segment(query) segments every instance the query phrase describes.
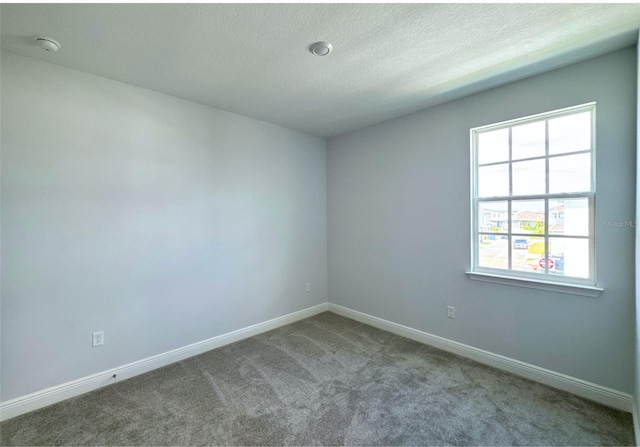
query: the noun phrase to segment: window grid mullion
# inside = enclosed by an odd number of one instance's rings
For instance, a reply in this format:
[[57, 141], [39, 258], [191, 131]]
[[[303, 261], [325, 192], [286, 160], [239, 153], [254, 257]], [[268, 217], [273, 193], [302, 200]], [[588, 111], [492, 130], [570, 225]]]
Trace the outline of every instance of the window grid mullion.
[[[486, 232], [482, 231], [477, 233], [480, 235], [506, 236], [510, 234], [515, 237], [524, 237], [541, 238], [544, 236], [539, 234], [523, 233], [511, 233], [503, 232], [505, 233], [491, 232]], [[590, 239], [589, 236], [581, 235], [554, 234], [552, 236], [550, 233], [549, 237], [569, 239], [586, 239], [586, 240]]]
[[544, 230], [545, 252], [545, 275], [549, 275], [549, 233], [548, 229], [549, 221], [549, 200], [548, 196], [550, 191], [549, 186], [550, 181], [549, 176], [549, 120], [545, 120], [545, 192], [547, 196], [545, 199], [545, 215]]
[[[508, 260], [508, 269], [512, 271], [512, 230], [513, 232], [512, 223], [512, 200], [509, 198], [508, 203], [507, 221], [508, 223], [508, 238], [507, 240], [508, 244], [507, 248]], [[509, 150], [509, 197], [513, 196], [513, 178], [512, 173], [513, 169], [512, 162], [512, 129], [513, 128], [509, 127], [509, 134], [508, 138]]]
[[[548, 158], [555, 158], [574, 155], [586, 154], [591, 152], [591, 148], [587, 150], [573, 151], [569, 152], [565, 152], [557, 154], [549, 154]], [[543, 155], [541, 156], [531, 157], [514, 160], [514, 161], [519, 162], [532, 161], [545, 159], [547, 156]], [[506, 164], [510, 161], [505, 160], [501, 161], [479, 164], [478, 163], [478, 167], [482, 167], [493, 166], [502, 164]]]
[[524, 195], [520, 196], [499, 196], [476, 198], [477, 202], [491, 202], [513, 200], [542, 200], [546, 198], [553, 200], [554, 199], [565, 199], [582, 198], [586, 198], [594, 196], [594, 192], [588, 191], [587, 192], [567, 193], [551, 194], [545, 195], [547, 194]]

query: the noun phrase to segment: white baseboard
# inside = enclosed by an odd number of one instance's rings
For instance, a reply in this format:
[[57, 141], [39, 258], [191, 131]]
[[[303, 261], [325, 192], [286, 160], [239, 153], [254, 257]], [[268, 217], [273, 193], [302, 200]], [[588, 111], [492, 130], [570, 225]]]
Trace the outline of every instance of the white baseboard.
[[397, 334], [405, 337], [479, 362], [552, 387], [568, 392], [623, 411], [632, 412], [633, 408], [633, 400], [631, 395], [609, 388], [530, 364], [480, 349], [395, 323], [338, 305], [329, 303], [329, 311], [383, 330]]
[[[0, 422], [14, 417], [94, 390], [115, 382], [133, 377], [205, 352], [288, 324], [304, 319], [328, 310], [328, 303], [323, 303], [318, 305], [234, 331], [137, 361], [105, 371], [36, 392], [0, 403]], [[113, 379], [113, 374], [117, 374], [117, 379]]]
[[[97, 389], [117, 381], [127, 379], [234, 342], [304, 319], [328, 310], [346, 317], [482, 363], [577, 395], [633, 414], [636, 440], [640, 442], [640, 426], [638, 422], [638, 415], [631, 395], [563, 374], [463, 344], [331, 303], [325, 303], [176, 349], [66, 383], [0, 403], [0, 422], [14, 417]], [[118, 379], [112, 378], [115, 373]]]

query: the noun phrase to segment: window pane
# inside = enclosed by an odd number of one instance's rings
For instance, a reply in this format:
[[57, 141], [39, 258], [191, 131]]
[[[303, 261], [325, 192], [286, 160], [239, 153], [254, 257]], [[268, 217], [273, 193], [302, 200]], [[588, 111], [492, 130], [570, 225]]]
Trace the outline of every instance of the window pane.
[[593, 139], [595, 111], [592, 106], [585, 107], [571, 111], [551, 112], [522, 120], [506, 129], [502, 123], [492, 128], [472, 129], [475, 165], [472, 173], [474, 177], [472, 204], [475, 224], [473, 268], [499, 270], [517, 277], [540, 277], [555, 281], [578, 282], [576, 278], [589, 278], [594, 269], [594, 260], [588, 257], [593, 248], [593, 224], [594, 202], [591, 195], [594, 191], [593, 162], [596, 143]]
[[585, 238], [578, 239], [574, 238], [549, 237], [550, 250], [550, 265], [549, 274], [556, 275], [584, 278], [589, 278], [589, 240]]
[[544, 235], [545, 200], [513, 200], [512, 205], [511, 217], [512, 233], [536, 234]]
[[512, 160], [541, 156], [545, 156], [545, 122], [542, 121], [513, 127], [512, 130]]
[[509, 194], [508, 164], [504, 164], [494, 165], [478, 168], [478, 193], [479, 197], [505, 196]]
[[508, 205], [506, 201], [500, 201], [498, 202], [479, 202], [478, 207], [478, 231], [485, 232], [508, 232]]
[[557, 154], [591, 149], [591, 111], [551, 119], [549, 121], [549, 154]]
[[545, 159], [540, 160], [537, 160], [513, 163], [512, 166], [512, 181], [513, 195], [545, 194]]
[[509, 157], [509, 128], [493, 131], [478, 133], [478, 163], [482, 164], [495, 162], [508, 161]]
[[479, 245], [478, 256], [479, 266], [482, 267], [502, 269], [508, 269], [508, 236], [496, 234], [497, 235], [479, 235]]
[[579, 236], [589, 236], [589, 206], [587, 198], [576, 198], [574, 199], [567, 199], [549, 200], [549, 233], [553, 234]]
[[540, 260], [544, 258], [545, 254], [545, 243], [543, 237], [532, 237], [512, 236], [512, 270], [541, 273], [545, 273], [544, 267], [541, 266]]
[[580, 192], [590, 191], [591, 187], [591, 153], [582, 154], [549, 158], [549, 193]]

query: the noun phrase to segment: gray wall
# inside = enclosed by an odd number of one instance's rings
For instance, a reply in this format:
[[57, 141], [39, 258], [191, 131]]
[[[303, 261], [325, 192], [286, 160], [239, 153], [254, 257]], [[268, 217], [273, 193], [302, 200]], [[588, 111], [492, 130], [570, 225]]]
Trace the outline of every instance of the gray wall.
[[[635, 350], [635, 384], [634, 401], [636, 412], [640, 409], [640, 227], [636, 226], [635, 253]], [[637, 89], [637, 100], [636, 104], [637, 108], [636, 121], [636, 221], [636, 225], [640, 225], [640, 182], [638, 181], [640, 178], [640, 116], [640, 50], [636, 56], [637, 66], [637, 77], [636, 81]], [[640, 433], [640, 427], [635, 426], [636, 433]], [[640, 48], [640, 36], [639, 34], [637, 48]], [[640, 443], [640, 439], [636, 439], [636, 443]]]
[[[247, 326], [326, 302], [326, 140], [131, 86], [8, 53], [2, 53], [2, 246], [1, 395], [3, 401]], [[91, 332], [105, 330], [105, 346], [91, 348]], [[305, 293], [306, 282], [312, 282], [312, 292]]]
[[[634, 341], [634, 228], [605, 226], [605, 221], [634, 220], [635, 178], [636, 51], [631, 48], [507, 85], [329, 140], [328, 169], [329, 301], [344, 306], [466, 344], [626, 392], [633, 393]], [[469, 225], [469, 128], [584, 103], [597, 100], [597, 194], [596, 239], [598, 284], [606, 289], [597, 299], [468, 280], [464, 272], [470, 268]], [[446, 318], [446, 305], [456, 306], [456, 319]]]

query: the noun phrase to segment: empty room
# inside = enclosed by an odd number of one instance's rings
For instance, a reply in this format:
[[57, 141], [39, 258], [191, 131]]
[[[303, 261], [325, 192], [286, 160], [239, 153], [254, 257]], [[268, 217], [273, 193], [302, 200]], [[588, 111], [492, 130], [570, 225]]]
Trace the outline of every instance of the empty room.
[[203, 4], [0, 4], [0, 164], [0, 445], [636, 445], [640, 389], [637, 303], [640, 298], [638, 154], [638, 51], [640, 3]]

